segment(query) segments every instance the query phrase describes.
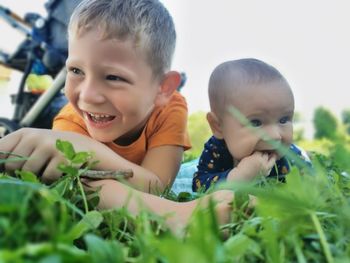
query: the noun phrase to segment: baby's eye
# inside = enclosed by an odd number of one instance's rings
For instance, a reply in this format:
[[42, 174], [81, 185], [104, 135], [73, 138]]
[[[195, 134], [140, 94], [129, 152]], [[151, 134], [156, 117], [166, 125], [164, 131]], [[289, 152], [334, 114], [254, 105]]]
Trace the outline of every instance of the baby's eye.
[[261, 121], [257, 119], [252, 119], [254, 120], [250, 120], [250, 124], [254, 127], [258, 127], [262, 125], [262, 122]]
[[115, 75], [107, 75], [106, 78], [107, 80], [114, 81], [127, 81], [123, 78]]
[[278, 121], [282, 124], [284, 124], [290, 121], [291, 118], [288, 116], [284, 116], [286, 117], [283, 117]]

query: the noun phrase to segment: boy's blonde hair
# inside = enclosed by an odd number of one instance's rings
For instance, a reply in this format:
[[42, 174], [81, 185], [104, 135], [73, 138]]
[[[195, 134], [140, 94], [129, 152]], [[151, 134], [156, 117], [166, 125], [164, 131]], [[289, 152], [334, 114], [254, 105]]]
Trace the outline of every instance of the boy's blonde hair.
[[132, 40], [137, 48], [141, 48], [145, 55], [147, 61], [151, 67], [155, 77], [161, 77], [166, 71], [170, 69], [176, 42], [176, 34], [174, 24], [172, 18], [166, 8], [157, 0], [83, 0], [76, 8], [71, 17], [68, 30], [70, 36], [78, 36], [87, 32], [92, 29], [98, 28], [101, 32], [103, 39], [107, 39]]
[[233, 60], [222, 63], [215, 68], [210, 77], [208, 91], [211, 111], [220, 116], [226, 112], [228, 107], [227, 102], [228, 101], [235, 96], [235, 91], [238, 88], [247, 88], [258, 85], [274, 82], [278, 82], [290, 89], [288, 82], [276, 68], [260, 60], [251, 58], [247, 58], [245, 59]]

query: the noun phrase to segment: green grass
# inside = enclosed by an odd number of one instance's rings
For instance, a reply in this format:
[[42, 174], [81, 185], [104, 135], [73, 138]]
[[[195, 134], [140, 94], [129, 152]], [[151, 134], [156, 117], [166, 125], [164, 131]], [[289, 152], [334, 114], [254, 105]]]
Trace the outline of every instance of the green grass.
[[[163, 219], [144, 211], [134, 218], [124, 209], [101, 211], [95, 210], [98, 199], [96, 195], [86, 197], [79, 185], [79, 170], [74, 170], [73, 164], [86, 163], [92, 156], [88, 153], [76, 153], [66, 142], [58, 142], [57, 146], [63, 152], [70, 163], [59, 168], [69, 174], [51, 186], [43, 186], [32, 173], [18, 172], [16, 178], [2, 174], [0, 180], [0, 262], [198, 262], [348, 262], [350, 254], [350, 171], [348, 141], [343, 139], [327, 143], [327, 154], [312, 153], [313, 171], [293, 169], [287, 177], [287, 183], [270, 181], [257, 185], [230, 185], [224, 186], [237, 191], [237, 202], [233, 203], [234, 210], [227, 225], [219, 226], [213, 211], [213, 205], [203, 211], [197, 211], [183, 235], [175, 235], [164, 227]], [[244, 197], [248, 193], [256, 195], [259, 201], [255, 209], [248, 209]], [[176, 199], [173, 193], [168, 193], [166, 197]]]

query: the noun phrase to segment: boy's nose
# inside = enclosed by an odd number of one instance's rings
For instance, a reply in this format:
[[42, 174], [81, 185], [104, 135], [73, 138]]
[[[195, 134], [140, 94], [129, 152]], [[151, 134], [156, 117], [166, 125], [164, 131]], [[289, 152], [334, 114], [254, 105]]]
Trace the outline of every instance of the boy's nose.
[[99, 88], [97, 84], [92, 82], [93, 81], [86, 81], [82, 86], [80, 90], [79, 98], [86, 103], [92, 104], [96, 104], [103, 103], [105, 99]]

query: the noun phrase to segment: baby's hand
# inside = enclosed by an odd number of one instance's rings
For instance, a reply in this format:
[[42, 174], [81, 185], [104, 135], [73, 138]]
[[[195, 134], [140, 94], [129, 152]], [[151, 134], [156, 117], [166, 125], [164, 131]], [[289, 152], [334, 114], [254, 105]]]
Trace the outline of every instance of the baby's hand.
[[231, 170], [227, 178], [227, 181], [242, 181], [251, 180], [257, 176], [261, 175], [268, 176], [276, 161], [277, 156], [275, 154], [271, 154], [260, 152], [255, 152], [249, 156], [242, 159], [235, 168]]

